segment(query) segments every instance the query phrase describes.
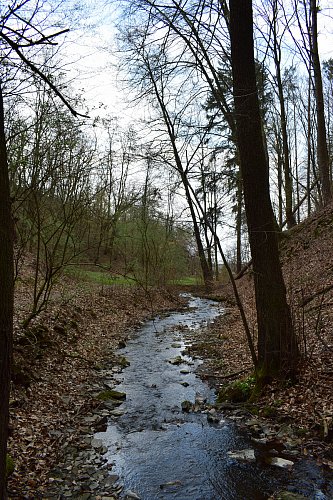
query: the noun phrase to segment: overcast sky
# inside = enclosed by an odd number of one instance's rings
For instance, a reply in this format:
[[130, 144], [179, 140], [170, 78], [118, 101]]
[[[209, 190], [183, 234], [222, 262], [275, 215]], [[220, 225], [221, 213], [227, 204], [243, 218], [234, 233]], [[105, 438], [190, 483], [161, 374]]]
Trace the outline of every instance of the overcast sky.
[[[95, 116], [99, 114], [114, 114], [128, 121], [134, 120], [138, 113], [126, 106], [126, 96], [120, 76], [117, 70], [117, 57], [116, 52], [117, 46], [115, 22], [117, 13], [114, 2], [103, 0], [86, 0], [85, 5], [82, 1], [82, 25], [80, 29], [72, 31], [68, 37], [67, 50], [70, 55], [71, 64], [76, 81], [75, 86], [86, 100], [91, 116]], [[320, 34], [319, 42], [322, 61], [333, 56], [333, 8], [331, 0], [322, 0], [321, 5], [322, 10], [318, 17]], [[97, 108], [102, 104], [107, 106], [107, 112]]]

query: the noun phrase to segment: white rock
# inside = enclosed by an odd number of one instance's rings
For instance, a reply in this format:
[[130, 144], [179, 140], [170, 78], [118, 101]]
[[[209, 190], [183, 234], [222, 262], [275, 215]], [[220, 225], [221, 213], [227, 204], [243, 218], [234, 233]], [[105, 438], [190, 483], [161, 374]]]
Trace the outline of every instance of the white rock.
[[128, 499], [140, 500], [140, 497], [134, 492], [130, 490], [127, 490], [125, 493], [125, 498]]
[[291, 468], [294, 464], [295, 463], [291, 461], [280, 457], [273, 457], [269, 459], [269, 463], [272, 465], [283, 468]]
[[256, 460], [254, 449], [243, 449], [245, 450], [229, 451], [227, 452], [228, 456], [237, 460], [242, 460], [251, 462]]

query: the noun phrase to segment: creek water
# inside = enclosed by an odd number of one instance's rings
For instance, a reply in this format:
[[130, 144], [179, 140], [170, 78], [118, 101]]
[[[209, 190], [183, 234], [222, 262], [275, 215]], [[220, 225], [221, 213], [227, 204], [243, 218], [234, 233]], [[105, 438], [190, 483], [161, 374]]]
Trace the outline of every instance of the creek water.
[[[310, 461], [296, 460], [291, 470], [281, 469], [265, 463], [262, 448], [241, 432], [233, 422], [221, 418], [218, 422], [211, 423], [204, 412], [182, 412], [181, 402], [185, 401], [206, 400], [213, 403], [215, 396], [214, 391], [194, 373], [201, 361], [187, 356], [184, 352], [191, 336], [194, 340], [198, 331], [223, 312], [223, 308], [208, 300], [189, 297], [189, 306], [184, 312], [178, 312], [146, 322], [135, 334], [124, 349], [119, 351], [131, 364], [118, 375], [119, 384], [116, 389], [126, 393], [126, 400], [110, 419], [107, 431], [96, 435], [108, 448], [107, 459], [113, 465], [112, 472], [117, 474], [123, 487], [122, 498], [197, 500], [256, 500], [268, 498], [276, 490], [287, 490], [301, 494], [308, 498], [325, 500], [333, 498], [332, 478]], [[229, 456], [227, 451], [253, 449], [257, 458], [252, 462], [241, 462]], [[177, 365], [178, 356], [182, 356], [183, 362]]]

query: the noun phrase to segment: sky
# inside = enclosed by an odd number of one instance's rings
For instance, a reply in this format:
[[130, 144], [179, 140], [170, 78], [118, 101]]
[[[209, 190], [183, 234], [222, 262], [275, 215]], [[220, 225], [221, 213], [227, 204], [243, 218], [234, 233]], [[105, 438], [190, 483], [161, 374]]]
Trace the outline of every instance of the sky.
[[117, 67], [117, 34], [115, 26], [116, 16], [113, 2], [100, 0], [86, 1], [88, 6], [83, 10], [84, 18], [80, 27], [70, 32], [66, 38], [66, 53], [71, 63], [70, 72], [74, 87], [84, 98], [89, 109], [89, 116], [112, 114], [130, 121], [134, 118], [134, 113], [126, 109], [126, 97]]
[[[99, 108], [100, 105], [106, 105], [109, 113], [117, 115], [131, 121], [137, 116], [137, 112], [127, 108], [126, 103], [126, 93], [122, 79], [117, 69], [117, 31], [115, 25], [118, 14], [115, 2], [108, 0], [86, 0], [85, 4], [81, 2], [83, 17], [81, 28], [72, 31], [67, 38], [67, 48], [75, 76], [75, 87], [81, 91], [88, 104], [89, 108], [96, 108], [90, 113], [94, 114], [103, 113], [103, 109]], [[319, 45], [321, 60], [333, 57], [333, 8], [331, 0], [320, 1], [321, 11], [318, 17]]]

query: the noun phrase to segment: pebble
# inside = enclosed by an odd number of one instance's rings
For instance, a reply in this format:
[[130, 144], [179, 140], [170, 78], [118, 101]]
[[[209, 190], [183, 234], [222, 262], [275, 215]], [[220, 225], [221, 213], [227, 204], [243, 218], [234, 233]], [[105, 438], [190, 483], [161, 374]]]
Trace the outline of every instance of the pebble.
[[128, 499], [141, 500], [141, 497], [134, 492], [130, 490], [129, 490], [125, 492], [125, 498]]
[[242, 450], [232, 451], [228, 451], [227, 453], [229, 457], [234, 459], [243, 461], [252, 462], [256, 460], [255, 453], [253, 449], [244, 449]]
[[[114, 500], [119, 497], [122, 487], [117, 483], [119, 476], [112, 473], [112, 465], [107, 463], [107, 459], [103, 456], [107, 453], [108, 449], [104, 444], [102, 440], [94, 437], [91, 433], [91, 428], [77, 427], [81, 433], [77, 439], [64, 449], [64, 451], [61, 462], [55, 467], [49, 480], [49, 486], [45, 496], [50, 500], [58, 500], [59, 498], [81, 500]], [[99, 422], [103, 416], [100, 411], [94, 415], [89, 415], [83, 418], [84, 422], [93, 426], [96, 422]], [[110, 412], [106, 412], [105, 417], [110, 416]], [[134, 499], [139, 497], [129, 497]]]
[[272, 465], [283, 468], [290, 468], [295, 464], [292, 461], [278, 457], [274, 457], [270, 458], [266, 461], [271, 465]]

